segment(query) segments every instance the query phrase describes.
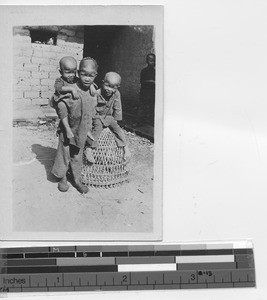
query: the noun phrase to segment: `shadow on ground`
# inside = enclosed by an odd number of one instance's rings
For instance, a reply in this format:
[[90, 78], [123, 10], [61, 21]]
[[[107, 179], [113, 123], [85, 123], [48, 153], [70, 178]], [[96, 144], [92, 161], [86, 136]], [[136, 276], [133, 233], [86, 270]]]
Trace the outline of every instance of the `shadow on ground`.
[[57, 182], [58, 182], [58, 180], [51, 172], [51, 171], [54, 161], [56, 153], [56, 149], [49, 147], [45, 147], [39, 144], [34, 144], [31, 146], [32, 152], [36, 154], [36, 158], [45, 168], [46, 173], [47, 177], [47, 180], [54, 183]]
[[13, 188], [12, 209], [13, 231], [36, 233], [36, 238], [40, 238], [38, 232], [56, 233], [63, 233], [66, 237], [73, 233], [77, 240], [82, 232], [85, 239], [92, 238], [93, 233], [99, 233], [99, 235], [94, 235], [94, 239], [102, 237], [120, 239], [123, 232], [126, 239], [136, 239], [136, 234], [143, 233], [149, 234], [154, 232], [154, 208], [156, 204], [153, 198], [153, 144], [146, 140], [132, 133], [125, 132], [132, 155], [129, 167], [131, 171], [128, 184], [112, 189], [101, 189], [91, 188], [88, 194], [83, 195], [70, 185], [68, 193], [61, 193], [57, 188], [56, 179], [50, 174], [55, 156], [58, 141], [55, 137], [54, 131], [45, 126], [13, 127], [13, 135], [16, 140], [13, 144], [15, 161], [23, 163], [13, 165]]

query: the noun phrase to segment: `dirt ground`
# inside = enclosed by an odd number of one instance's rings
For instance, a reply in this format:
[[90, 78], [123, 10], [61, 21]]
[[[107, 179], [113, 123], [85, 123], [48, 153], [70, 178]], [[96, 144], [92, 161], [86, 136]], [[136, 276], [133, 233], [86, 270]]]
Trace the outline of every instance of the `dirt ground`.
[[153, 143], [132, 133], [126, 132], [132, 157], [129, 163], [130, 174], [128, 183], [113, 189], [103, 189], [91, 188], [88, 194], [82, 196], [71, 184], [67, 193], [61, 193], [57, 188], [57, 179], [50, 173], [57, 148], [57, 141], [55, 125], [43, 125], [37, 126], [19, 126], [13, 128], [13, 231], [22, 231], [85, 232], [140, 232], [147, 233], [153, 231]]

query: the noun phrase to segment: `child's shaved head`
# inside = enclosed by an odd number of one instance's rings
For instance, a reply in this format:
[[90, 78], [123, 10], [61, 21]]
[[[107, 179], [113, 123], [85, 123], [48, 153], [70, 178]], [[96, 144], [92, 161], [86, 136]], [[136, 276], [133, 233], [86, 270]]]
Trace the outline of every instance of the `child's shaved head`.
[[77, 69], [77, 64], [76, 60], [72, 57], [71, 56], [68, 56], [61, 58], [59, 64], [61, 70], [66, 69], [66, 68], [69, 69]]
[[104, 78], [104, 82], [108, 82], [111, 86], [119, 86], [121, 83], [121, 77], [118, 73], [114, 72], [110, 72], [106, 73], [106, 74]]
[[97, 75], [98, 65], [96, 61], [92, 58], [91, 57], [87, 57], [82, 59], [79, 65], [79, 74], [80, 82], [82, 85], [84, 89], [89, 89], [90, 85], [92, 84], [94, 80]]
[[97, 64], [96, 60], [90, 57], [86, 57], [82, 59], [79, 65], [79, 69], [81, 70], [81, 69], [89, 67], [95, 69], [97, 73], [98, 68], [98, 64]]
[[69, 56], [62, 57], [59, 63], [60, 69], [59, 71], [63, 79], [64, 80], [69, 83], [73, 83], [75, 79], [77, 70], [77, 63], [75, 59], [73, 57]]
[[111, 97], [117, 90], [120, 86], [121, 82], [121, 76], [117, 73], [113, 72], [109, 72], [105, 75], [102, 86], [102, 90], [104, 94], [104, 96], [109, 97]]

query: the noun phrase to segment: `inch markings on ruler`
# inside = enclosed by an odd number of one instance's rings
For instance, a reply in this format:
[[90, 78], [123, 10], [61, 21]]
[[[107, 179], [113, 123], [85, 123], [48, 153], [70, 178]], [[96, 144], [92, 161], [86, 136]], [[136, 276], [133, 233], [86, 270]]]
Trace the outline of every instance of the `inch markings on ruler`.
[[166, 245], [162, 244], [152, 245], [133, 245], [83, 246], [37, 247], [13, 248], [0, 248], [0, 292], [6, 293], [11, 292], [89, 291], [128, 290], [161, 289], [181, 289], [231, 287], [255, 287], [255, 271], [254, 258], [252, 246], [246, 247], [240, 242], [230, 248], [230, 244], [218, 246], [217, 244], [209, 245], [188, 245]]

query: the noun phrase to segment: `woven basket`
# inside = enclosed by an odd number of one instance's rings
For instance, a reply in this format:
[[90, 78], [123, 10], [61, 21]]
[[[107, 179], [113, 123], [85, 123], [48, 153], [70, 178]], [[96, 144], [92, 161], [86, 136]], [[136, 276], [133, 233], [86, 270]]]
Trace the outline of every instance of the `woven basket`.
[[95, 160], [95, 164], [91, 164], [86, 158], [85, 153], [85, 147], [83, 157], [82, 180], [84, 184], [96, 187], [109, 188], [115, 187], [123, 183], [128, 181], [128, 176], [129, 172], [127, 168], [127, 162], [123, 159], [124, 151], [123, 147], [117, 147], [114, 136], [109, 128], [105, 128], [102, 132], [98, 140], [98, 145], [99, 145], [96, 149], [92, 149], [92, 153]]

